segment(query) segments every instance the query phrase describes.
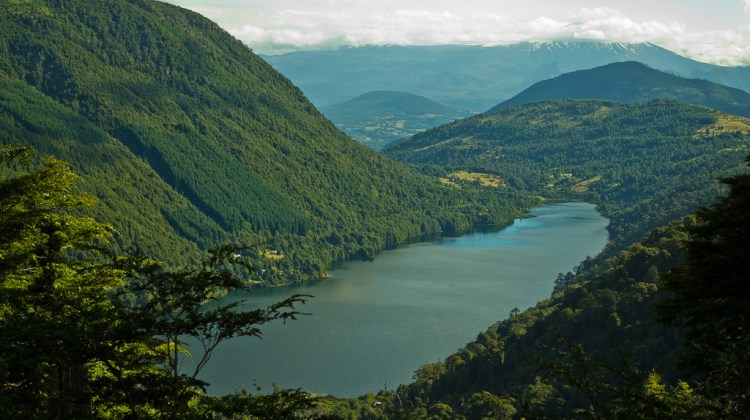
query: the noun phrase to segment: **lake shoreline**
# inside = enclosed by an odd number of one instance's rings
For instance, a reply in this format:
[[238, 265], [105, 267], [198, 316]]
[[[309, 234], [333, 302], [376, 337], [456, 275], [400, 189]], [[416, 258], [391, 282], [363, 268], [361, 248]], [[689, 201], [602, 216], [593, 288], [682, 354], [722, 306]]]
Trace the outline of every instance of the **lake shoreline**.
[[263, 327], [263, 340], [230, 340], [218, 349], [205, 371], [205, 380], [210, 383], [209, 393], [218, 395], [232, 392], [238, 388], [253, 389], [253, 378], [269, 390], [273, 382], [284, 388], [300, 388], [313, 393], [350, 397], [380, 390], [385, 376], [393, 387], [410, 382], [414, 371], [424, 363], [442, 360], [502, 318], [506, 318], [512, 309], [529, 307], [551, 295], [556, 274], [570, 270], [587, 256], [596, 255], [606, 245], [608, 220], [596, 212], [594, 204], [569, 202], [532, 209], [532, 216], [519, 219], [502, 231], [494, 233], [476, 233], [459, 237], [442, 237], [432, 242], [420, 242], [382, 252], [375, 261], [350, 261], [331, 271], [331, 278], [228, 296], [229, 301], [247, 300], [242, 309], [263, 307], [297, 293], [317, 296], [298, 309], [313, 314], [285, 324], [270, 324]]
[[373, 256], [367, 259], [355, 257], [339, 261], [334, 261], [324, 274], [320, 277], [298, 282], [287, 282], [271, 284], [267, 282], [255, 280], [248, 280], [248, 286], [253, 290], [273, 289], [318, 282], [331, 278], [331, 271], [345, 264], [356, 261], [374, 261], [383, 253], [418, 243], [437, 241], [443, 238], [457, 238], [475, 233], [498, 232], [512, 225], [518, 220], [535, 217], [531, 212], [536, 209], [553, 204], [568, 203], [585, 203], [585, 200], [576, 198], [553, 198], [541, 197], [540, 205], [535, 207], [529, 208], [518, 214], [512, 219], [505, 221], [507, 222], [484, 225], [479, 225], [467, 228], [466, 230], [449, 235], [443, 235], [442, 232], [411, 238], [393, 247], [381, 249]]

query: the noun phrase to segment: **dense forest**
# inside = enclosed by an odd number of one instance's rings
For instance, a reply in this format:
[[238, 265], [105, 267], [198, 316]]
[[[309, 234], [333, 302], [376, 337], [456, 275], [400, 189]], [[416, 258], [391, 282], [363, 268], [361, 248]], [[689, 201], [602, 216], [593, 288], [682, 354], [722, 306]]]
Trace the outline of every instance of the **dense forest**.
[[717, 178], [740, 172], [742, 159], [750, 150], [750, 119], [669, 100], [659, 100], [627, 104], [609, 101], [587, 100], [551, 100], [512, 107], [447, 124], [392, 145], [384, 150], [386, 154], [396, 159], [417, 164], [437, 165], [450, 171], [463, 170], [493, 174], [503, 179], [510, 187], [549, 197], [579, 197], [597, 204], [600, 211], [612, 221], [608, 229], [613, 247], [618, 250], [639, 240], [647, 231], [664, 225], [713, 202], [722, 193]]
[[[384, 155], [356, 143], [323, 117], [294, 85], [215, 24], [190, 11], [148, 0], [94, 2], [62, 0], [28, 0], [0, 4], [0, 417], [5, 418], [628, 418], [743, 418], [750, 410], [747, 262], [750, 227], [750, 165], [750, 120], [700, 106], [664, 99], [630, 103], [601, 100], [549, 100], [504, 108], [435, 128], [389, 147]], [[295, 295], [267, 307], [244, 311], [219, 299], [229, 291], [248, 291], [257, 283], [286, 283], [322, 277], [334, 261], [372, 257], [379, 251], [414, 239], [458, 233], [473, 226], [503, 224], [544, 200], [581, 199], [592, 201], [609, 220], [610, 243], [603, 253], [558, 276], [551, 297], [526, 311], [514, 310], [445, 360], [420, 367], [411, 384], [347, 400], [276, 388], [266, 394], [242, 390], [223, 396], [208, 396], [200, 373], [219, 344], [236, 337], [259, 337], [268, 322], [292, 322], [303, 314], [307, 295]], [[189, 372], [180, 361], [190, 356], [187, 341], [198, 342], [204, 351]]]
[[512, 191], [488, 193], [451, 188], [355, 143], [322, 116], [295, 86], [214, 23], [190, 11], [159, 2], [145, 1], [37, 1], [0, 4], [0, 118], [3, 122], [0, 143], [32, 145], [43, 154], [51, 154], [71, 163], [83, 179], [78, 188], [100, 198], [99, 204], [85, 213], [111, 222], [118, 233], [112, 240], [122, 251], [136, 247], [175, 266], [196, 263], [211, 245], [226, 241], [264, 245], [253, 258], [264, 267], [262, 281], [278, 283], [321, 277], [332, 263], [350, 258], [370, 258], [382, 249], [425, 236], [460, 231], [479, 224], [506, 223], [535, 203]]
[[[38, 158], [30, 147], [0, 146], [0, 345], [0, 418], [208, 418], [234, 412], [281, 419], [291, 403], [298, 409], [312, 406], [313, 397], [299, 391], [279, 391], [258, 398], [244, 394], [215, 399], [204, 395], [205, 384], [197, 377], [218, 343], [237, 336], [260, 337], [260, 326], [275, 320], [294, 319], [299, 313], [294, 307], [305, 303], [307, 296], [295, 295], [265, 308], [242, 312], [233, 304], [217, 304], [208, 309], [203, 304], [229, 291], [248, 289], [248, 282], [229, 269], [234, 265], [246, 270], [251, 269], [236, 247], [227, 245], [213, 249], [202, 264], [176, 271], [143, 254], [116, 254], [108, 247], [113, 228], [89, 217], [76, 215], [78, 210], [94, 204], [91, 196], [72, 192], [77, 177], [64, 162], [50, 157]], [[205, 351], [193, 372], [184, 372], [179, 361], [189, 353], [183, 344], [189, 337], [199, 341]]]
[[513, 311], [508, 318], [480, 333], [475, 340], [440, 362], [425, 364], [415, 374], [415, 381], [392, 391], [370, 394], [337, 405], [335, 413], [346, 418], [454, 418], [458, 419], [563, 418], [744, 418], [750, 410], [750, 386], [748, 368], [750, 337], [746, 329], [749, 315], [745, 265], [750, 251], [746, 238], [750, 231], [750, 171], [740, 174], [721, 181], [730, 188], [728, 195], [710, 207], [647, 233], [640, 241], [612, 257], [602, 254], [579, 265], [575, 273], [559, 274], [552, 296], [526, 311]]
[[[72, 192], [77, 178], [65, 163], [49, 157], [36, 159], [31, 148], [8, 146], [0, 149], [0, 334], [0, 408], [6, 418], [225, 418], [239, 415], [262, 418], [363, 418], [418, 417], [467, 418], [562, 417], [631, 418], [740, 417], [750, 409], [747, 318], [746, 258], [748, 254], [750, 172], [724, 179], [730, 194], [713, 206], [645, 235], [641, 241], [610, 258], [604, 254], [583, 262], [574, 273], [560, 274], [551, 298], [524, 312], [516, 311], [444, 361], [421, 366], [412, 384], [350, 400], [314, 396], [299, 390], [275, 390], [270, 394], [250, 394], [245, 391], [218, 397], [206, 396], [199, 372], [222, 341], [239, 336], [260, 337], [262, 325], [277, 320], [294, 320], [308, 296], [296, 295], [265, 308], [242, 312], [235, 304], [203, 306], [205, 302], [231, 290], [246, 289], [249, 284], [229, 267], [254, 268], [231, 244], [213, 249], [202, 264], [176, 271], [143, 254], [116, 254], [107, 246], [112, 227], [78, 214], [77, 209], [94, 204], [90, 196]], [[185, 372], [179, 367], [186, 339], [199, 340], [207, 351], [193, 372]]]

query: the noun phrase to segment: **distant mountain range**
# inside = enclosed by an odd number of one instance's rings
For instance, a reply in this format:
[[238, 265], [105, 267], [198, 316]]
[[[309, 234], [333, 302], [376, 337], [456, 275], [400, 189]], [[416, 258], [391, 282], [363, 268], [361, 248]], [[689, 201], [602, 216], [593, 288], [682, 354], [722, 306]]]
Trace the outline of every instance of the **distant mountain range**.
[[292, 80], [316, 106], [323, 107], [337, 104], [371, 91], [387, 90], [408, 92], [430, 98], [441, 103], [466, 109], [475, 112], [483, 112], [502, 101], [510, 98], [537, 82], [570, 72], [622, 61], [639, 61], [652, 68], [684, 77], [702, 79], [745, 90], [750, 92], [750, 67], [723, 67], [697, 62], [650, 43], [632, 44], [578, 40], [537, 43], [528, 42], [505, 46], [378, 46], [346, 47], [331, 51], [309, 51], [262, 57], [283, 74]]
[[469, 111], [444, 105], [424, 97], [405, 92], [385, 91], [373, 91], [359, 96], [353, 99], [340, 104], [324, 107], [320, 109], [337, 127], [359, 142], [377, 150], [394, 141], [410, 136], [427, 129], [471, 115]]
[[637, 62], [619, 62], [587, 70], [579, 70], [537, 83], [510, 99], [491, 109], [489, 114], [510, 106], [548, 99], [605, 99], [623, 102], [643, 101], [654, 99], [673, 99], [678, 101], [700, 105], [743, 116], [750, 117], [750, 94], [742, 90], [699, 79], [688, 79], [659, 71]]

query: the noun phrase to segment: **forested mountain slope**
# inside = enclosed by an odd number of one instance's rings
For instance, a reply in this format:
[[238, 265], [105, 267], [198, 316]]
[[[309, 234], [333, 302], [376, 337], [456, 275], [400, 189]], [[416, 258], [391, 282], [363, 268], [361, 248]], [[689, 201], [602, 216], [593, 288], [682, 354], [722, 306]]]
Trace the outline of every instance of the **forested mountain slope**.
[[465, 228], [480, 220], [505, 220], [517, 211], [508, 199], [475, 195], [445, 187], [352, 141], [322, 116], [293, 84], [212, 22], [192, 12], [160, 2], [115, 0], [106, 2], [37, 0], [0, 4], [0, 75], [4, 86], [0, 108], [4, 122], [3, 143], [29, 144], [70, 162], [83, 174], [85, 189], [103, 199], [98, 212], [122, 234], [122, 245], [154, 250], [155, 256], [174, 262], [196, 261], [195, 249], [226, 240], [255, 244], [277, 252], [273, 259], [260, 259], [291, 279], [320, 275], [332, 261], [355, 256], [372, 256], [377, 250], [417, 236]]
[[611, 219], [610, 239], [619, 250], [636, 241], [646, 232], [695, 211], [699, 206], [711, 204], [721, 192], [716, 178], [741, 171], [741, 163], [750, 146], [750, 120], [701, 107], [665, 100], [626, 104], [618, 102], [587, 100], [557, 100], [531, 103], [457, 121], [414, 136], [385, 148], [385, 153], [396, 159], [413, 163], [441, 165], [454, 170], [460, 169], [497, 174], [513, 187], [552, 197], [581, 197], [596, 203], [605, 216]]
[[487, 111], [493, 113], [504, 108], [540, 100], [559, 99], [602, 99], [623, 102], [645, 101], [655, 99], [670, 99], [704, 106], [746, 117], [750, 116], [750, 94], [742, 90], [721, 85], [704, 80], [688, 79], [656, 70], [637, 62], [619, 62], [587, 70], [579, 70], [537, 83], [510, 99]]
[[405, 92], [385, 91], [372, 91], [364, 94], [343, 103], [321, 108], [319, 109], [343, 131], [359, 142], [378, 150], [392, 142], [448, 122], [471, 115], [468, 111], [444, 105], [425, 97]]
[[610, 259], [603, 254], [578, 266], [576, 272], [558, 276], [552, 297], [489, 328], [469, 344], [441, 362], [423, 365], [417, 372], [414, 383], [401, 387], [384, 399], [387, 411], [455, 418], [744, 418], [750, 408], [750, 386], [747, 361], [750, 357], [746, 277], [746, 266], [749, 249], [746, 238], [750, 229], [750, 172], [722, 179], [729, 193], [711, 206], [647, 234], [637, 243]]
[[686, 238], [685, 226], [692, 224], [692, 218], [649, 233], [637, 244], [612, 259], [598, 258], [579, 268], [578, 273], [561, 276], [552, 297], [527, 310], [499, 322], [478, 335], [476, 339], [441, 362], [423, 365], [417, 372], [415, 382], [400, 389], [403, 398], [416, 406], [431, 408], [438, 402], [447, 404], [470, 419], [479, 419], [494, 411], [495, 418], [541, 417], [568, 418], [577, 413], [611, 416], [618, 412], [638, 412], [636, 400], [645, 405], [649, 402], [639, 394], [649, 371], [657, 371], [668, 383], [674, 383], [679, 376], [677, 362], [682, 351], [677, 331], [659, 323], [654, 304], [665, 295], [659, 286], [659, 277], [683, 259], [682, 245]]

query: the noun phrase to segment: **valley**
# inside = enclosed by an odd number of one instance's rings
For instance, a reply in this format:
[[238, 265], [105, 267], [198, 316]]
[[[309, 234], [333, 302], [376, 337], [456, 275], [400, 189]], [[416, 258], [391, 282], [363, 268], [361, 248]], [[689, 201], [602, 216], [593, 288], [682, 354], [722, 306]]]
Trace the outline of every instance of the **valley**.
[[376, 150], [380, 150], [388, 144], [453, 120], [470, 116], [471, 112], [458, 108], [445, 106], [427, 98], [403, 92], [376, 91], [364, 94], [346, 102], [339, 104], [321, 108], [321, 112], [334, 122], [336, 126], [355, 140]]
[[385, 252], [372, 262], [352, 261], [335, 267], [325, 281], [255, 292], [251, 295], [237, 294], [228, 296], [228, 300], [246, 299], [243, 308], [263, 307], [297, 292], [316, 296], [303, 309], [310, 314], [286, 325], [277, 324], [267, 327], [262, 341], [240, 340], [229, 342], [215, 356], [205, 373], [211, 395], [231, 393], [236, 388], [250, 388], [256, 379], [268, 390], [273, 382], [284, 388], [301, 388], [311, 392], [347, 397], [379, 392], [384, 386], [393, 389], [410, 382], [420, 364], [441, 360], [474, 338], [477, 333], [517, 308], [525, 309], [548, 297], [553, 287], [553, 279], [561, 272], [569, 272], [581, 260], [599, 253], [607, 240], [606, 221], [588, 203], [560, 203], [533, 209], [529, 218], [518, 219], [510, 226], [496, 232], [472, 233], [459, 237], [443, 237], [434, 241], [412, 244]]
[[740, 418], [750, 410], [750, 362], [746, 279], [750, 137], [748, 67], [722, 67], [691, 60], [652, 43], [564, 40], [503, 45], [365, 45], [260, 57], [228, 31], [194, 11], [152, 0], [81, 1], [31, 0], [0, 3], [0, 417], [15, 418], [627, 418]]

